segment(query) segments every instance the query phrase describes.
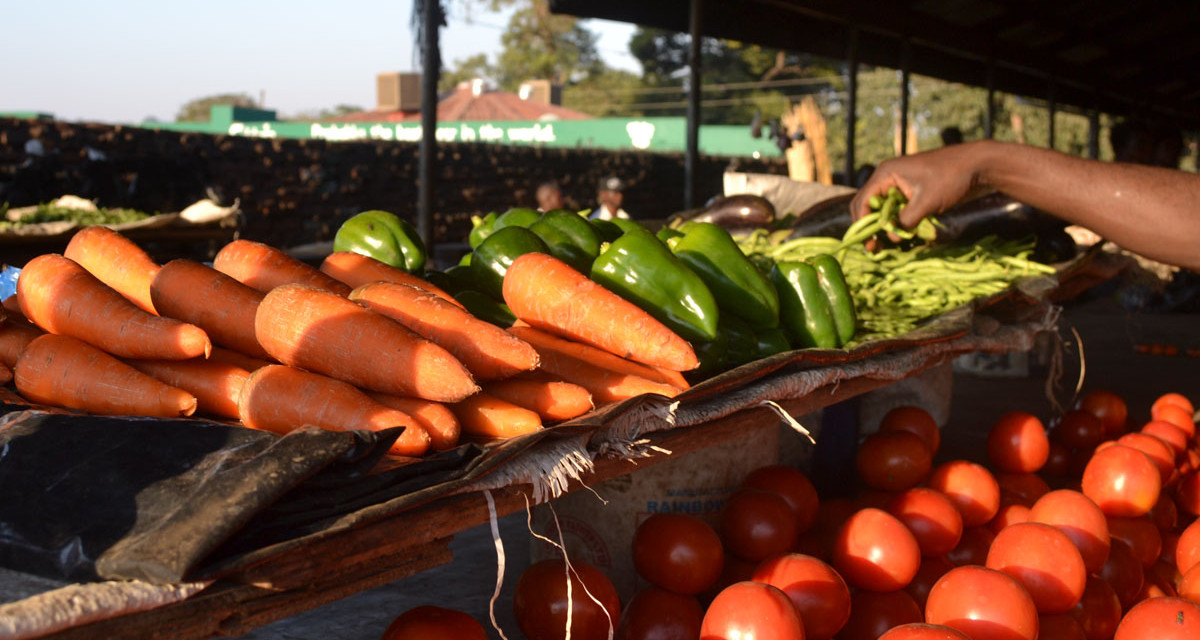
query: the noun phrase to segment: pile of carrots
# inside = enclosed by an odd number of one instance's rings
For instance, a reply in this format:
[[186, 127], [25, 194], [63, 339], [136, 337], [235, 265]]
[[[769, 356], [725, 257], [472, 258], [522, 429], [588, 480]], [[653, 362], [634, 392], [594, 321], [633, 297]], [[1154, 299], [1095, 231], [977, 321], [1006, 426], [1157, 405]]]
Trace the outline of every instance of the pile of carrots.
[[309, 426], [333, 430], [403, 428], [389, 453], [410, 458], [451, 448], [463, 440], [486, 442], [527, 434], [591, 411], [596, 406], [652, 392], [672, 397], [689, 387], [682, 374], [699, 364], [690, 344], [646, 313], [548, 254], [526, 254], [514, 261], [503, 280], [504, 299], [519, 320], [508, 330], [476, 318], [452, 297], [420, 277], [354, 252], [332, 253], [318, 269], [266, 244], [237, 239], [221, 249], [210, 266], [181, 258], [160, 265], [131, 240], [101, 225], [79, 230], [62, 254], [45, 254], [31, 260], [20, 270], [16, 294], [4, 300], [0, 318], [0, 384], [15, 383], [16, 392], [30, 402], [99, 414], [162, 417], [203, 415], [281, 434]]

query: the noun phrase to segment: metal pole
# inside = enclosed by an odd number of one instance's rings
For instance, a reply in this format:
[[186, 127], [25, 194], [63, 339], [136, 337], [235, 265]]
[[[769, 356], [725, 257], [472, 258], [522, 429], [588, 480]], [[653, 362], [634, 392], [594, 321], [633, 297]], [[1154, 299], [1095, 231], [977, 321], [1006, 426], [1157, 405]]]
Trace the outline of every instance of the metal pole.
[[1099, 133], [1100, 129], [1099, 114], [1095, 107], [1088, 111], [1088, 158], [1095, 160], [1099, 158]]
[[985, 139], [994, 139], [995, 105], [995, 82], [996, 62], [995, 57], [990, 57], [988, 63], [986, 73], [986, 101]]
[[700, 114], [701, 72], [701, 32], [703, 0], [691, 0], [689, 30], [690, 34], [689, 55], [689, 84], [687, 100], [686, 147], [685, 165], [684, 210], [694, 208], [696, 192], [696, 174], [698, 170], [698, 147]]
[[849, 33], [847, 59], [848, 74], [847, 79], [847, 117], [845, 168], [846, 184], [856, 188], [855, 180], [857, 172], [855, 158], [856, 130], [857, 118], [858, 60], [859, 47], [858, 42], [858, 28], [852, 26]]
[[432, 251], [434, 245], [433, 222], [435, 205], [437, 150], [436, 133], [438, 100], [437, 87], [440, 69], [439, 29], [441, 22], [441, 0], [425, 0], [423, 5], [422, 56], [423, 67], [421, 105], [421, 120], [422, 134], [419, 147], [418, 233], [427, 247]]
[[1057, 110], [1055, 90], [1055, 81], [1051, 77], [1048, 94], [1048, 103], [1047, 107], [1048, 115], [1048, 141], [1047, 146], [1050, 150], [1055, 148], [1055, 137], [1056, 135], [1055, 118]]
[[900, 134], [900, 156], [907, 155], [908, 139], [909, 84], [910, 78], [910, 68], [911, 45], [909, 40], [905, 38], [902, 45], [901, 78]]

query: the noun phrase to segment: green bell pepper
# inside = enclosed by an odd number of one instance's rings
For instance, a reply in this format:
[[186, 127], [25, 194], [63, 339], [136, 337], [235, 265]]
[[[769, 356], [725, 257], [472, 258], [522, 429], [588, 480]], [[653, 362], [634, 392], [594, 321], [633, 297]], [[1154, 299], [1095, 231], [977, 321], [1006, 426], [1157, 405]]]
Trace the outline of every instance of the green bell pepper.
[[532, 224], [540, 219], [542, 214], [536, 210], [525, 208], [512, 208], [497, 217], [493, 225], [493, 232], [512, 226], [528, 228]]
[[648, 231], [649, 229], [644, 225], [632, 219], [626, 218], [612, 218], [609, 222], [621, 229], [624, 234], [632, 230]]
[[494, 225], [498, 215], [494, 212], [490, 212], [483, 217], [475, 216], [471, 216], [472, 228], [468, 236], [468, 245], [473, 249], [479, 245], [494, 229]]
[[422, 273], [427, 259], [426, 248], [418, 232], [411, 224], [392, 213], [379, 210], [370, 210], [354, 215], [341, 225], [335, 235], [333, 246], [335, 252], [350, 251], [370, 257], [410, 273]]
[[808, 348], [813, 347], [831, 349], [839, 346], [838, 337], [829, 301], [820, 285], [816, 268], [807, 263], [798, 261], [777, 262], [769, 276], [779, 295], [781, 321], [793, 348]]
[[545, 242], [551, 254], [583, 273], [588, 274], [592, 263], [599, 254], [601, 243], [600, 235], [589, 221], [574, 213], [564, 210], [556, 210], [544, 213], [538, 221], [529, 226], [529, 229]]
[[687, 340], [695, 342], [709, 342], [717, 338], [718, 308], [713, 295], [702, 279], [673, 254], [654, 234], [644, 228], [628, 231], [610, 243], [608, 247], [593, 263], [590, 275], [592, 280], [634, 303]]
[[754, 331], [744, 320], [730, 314], [726, 314], [722, 311], [719, 324], [719, 329], [726, 337], [728, 344], [725, 364], [726, 368], [732, 368], [757, 359], [758, 344]]
[[791, 346], [786, 334], [781, 327], [777, 327], [756, 332], [756, 360], [791, 350]]
[[476, 288], [498, 300], [502, 300], [502, 286], [504, 274], [515, 259], [521, 255], [532, 252], [549, 253], [547, 245], [535, 234], [527, 228], [516, 226], [510, 226], [494, 230], [473, 252], [469, 267], [474, 277]]
[[510, 327], [516, 322], [516, 317], [505, 303], [495, 299], [488, 295], [475, 290], [461, 290], [452, 296], [465, 307], [473, 316], [504, 328]]
[[593, 219], [588, 220], [598, 231], [603, 242], [610, 242], [618, 238], [624, 233], [624, 229], [614, 223], [610, 220]]
[[687, 224], [682, 231], [682, 236], [671, 242], [674, 253], [706, 283], [716, 299], [722, 314], [732, 314], [746, 321], [752, 329], [766, 329], [779, 325], [779, 298], [775, 288], [767, 278], [747, 257], [727, 230], [713, 223], [701, 222]]
[[708, 342], [693, 343], [693, 349], [699, 361], [699, 366], [695, 369], [686, 373], [689, 380], [701, 380], [721, 372], [726, 369], [726, 360], [728, 353], [729, 341], [727, 336], [719, 331], [717, 338]]
[[853, 338], [857, 327], [857, 318], [853, 298], [845, 281], [840, 262], [831, 254], [819, 254], [809, 259], [817, 272], [820, 285], [830, 303], [832, 314], [838, 337], [839, 346], [845, 344]]

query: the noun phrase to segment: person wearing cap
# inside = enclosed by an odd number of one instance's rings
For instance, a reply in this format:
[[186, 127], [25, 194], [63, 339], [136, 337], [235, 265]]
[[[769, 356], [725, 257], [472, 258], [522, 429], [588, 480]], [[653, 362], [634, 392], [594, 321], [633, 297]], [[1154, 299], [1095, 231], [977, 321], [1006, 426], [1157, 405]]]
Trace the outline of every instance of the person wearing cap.
[[614, 218], [630, 218], [629, 214], [622, 209], [624, 184], [617, 176], [610, 176], [603, 179], [600, 183], [597, 194], [598, 207], [590, 214], [589, 218], [605, 220], [610, 220]]

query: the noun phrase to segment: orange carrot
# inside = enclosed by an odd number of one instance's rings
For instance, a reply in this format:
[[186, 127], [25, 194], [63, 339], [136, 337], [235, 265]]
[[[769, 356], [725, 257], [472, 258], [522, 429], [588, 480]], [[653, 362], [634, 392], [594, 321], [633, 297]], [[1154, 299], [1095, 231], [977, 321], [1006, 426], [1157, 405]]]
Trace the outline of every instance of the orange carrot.
[[669, 397], [675, 397], [680, 392], [678, 388], [625, 371], [613, 370], [596, 363], [578, 357], [567, 350], [556, 347], [547, 341], [540, 341], [544, 344], [531, 343], [538, 352], [540, 358], [539, 369], [564, 380], [583, 387], [591, 394], [594, 401], [600, 403], [624, 400], [645, 393], [655, 393]]
[[185, 359], [209, 355], [211, 342], [203, 330], [193, 325], [151, 314], [141, 309], [99, 280], [73, 261], [58, 254], [43, 254], [28, 262], [18, 275], [17, 294], [22, 312], [29, 320], [47, 332], [75, 337], [116, 356], [149, 359]]
[[85, 226], [74, 234], [63, 252], [64, 256], [76, 262], [102, 282], [111, 287], [145, 311], [156, 314], [150, 293], [150, 284], [160, 267], [147, 253], [132, 241], [118, 232], [100, 225]]
[[244, 426], [284, 434], [304, 426], [315, 426], [326, 430], [342, 431], [358, 429], [373, 431], [394, 427], [406, 427], [388, 452], [392, 454], [415, 457], [423, 455], [429, 448], [430, 436], [412, 416], [374, 401], [363, 392], [346, 382], [283, 365], [269, 365], [250, 374], [242, 390], [239, 402], [239, 413]]
[[41, 330], [26, 324], [9, 319], [0, 324], [0, 364], [4, 364], [10, 368], [14, 367], [22, 350], [34, 339], [43, 334]]
[[12, 381], [13, 375], [11, 368], [4, 364], [0, 363], [0, 385], [5, 385]]
[[541, 349], [550, 349], [582, 361], [591, 363], [616, 372], [622, 372], [677, 387], [681, 390], [688, 389], [688, 384], [684, 380], [682, 385], [676, 383], [675, 378], [682, 379], [682, 375], [677, 372], [671, 372], [674, 376], [664, 374], [663, 369], [646, 365], [623, 358], [612, 353], [584, 343], [568, 340], [534, 328], [519, 320], [517, 324], [507, 330], [519, 338]]
[[161, 382], [93, 346], [72, 337], [46, 334], [30, 342], [22, 353], [14, 370], [17, 391], [23, 396], [34, 402], [107, 415], [131, 415], [168, 418], [193, 415], [198, 401], [192, 394]]
[[368, 396], [384, 405], [407, 413], [423, 426], [429, 435], [432, 449], [436, 451], [443, 451], [453, 448], [458, 444], [461, 431], [457, 417], [445, 404], [421, 399], [374, 392], [368, 392]]
[[483, 439], [504, 439], [538, 431], [542, 428], [541, 420], [537, 413], [482, 392], [450, 406], [459, 421], [464, 434]]
[[343, 297], [300, 284], [288, 284], [276, 288], [265, 296], [256, 315], [256, 336], [268, 354], [282, 363], [321, 373], [370, 390], [443, 402], [456, 402], [476, 392], [478, 387], [467, 368], [445, 349], [417, 335], [393, 320]]
[[214, 346], [209, 357], [209, 360], [233, 365], [251, 372], [274, 362], [270, 360], [256, 358], [230, 349], [226, 349], [218, 346]]
[[420, 277], [368, 256], [348, 251], [332, 253], [324, 259], [319, 270], [354, 289], [368, 283], [380, 281], [406, 284], [424, 289], [460, 307], [464, 306], [442, 289]]
[[215, 269], [230, 276], [248, 286], [265, 293], [280, 285], [294, 283], [304, 284], [345, 296], [351, 291], [350, 287], [277, 248], [261, 243], [239, 238], [227, 244], [214, 256], [213, 265]]
[[140, 371], [168, 385], [182, 389], [197, 397], [197, 412], [238, 420], [238, 400], [242, 387], [249, 375], [248, 370], [229, 364], [196, 358], [189, 360], [145, 360], [129, 359], [124, 361]]
[[678, 371], [695, 369], [699, 362], [690, 344], [676, 333], [635, 305], [591, 280], [562, 261], [543, 253], [530, 253], [519, 256], [510, 266], [504, 277], [502, 290], [504, 301], [518, 318], [533, 326], [576, 341], [585, 343], [642, 363]]
[[256, 310], [263, 297], [262, 293], [209, 266], [186, 259], [178, 259], [167, 262], [153, 279], [150, 290], [153, 302], [161, 315], [196, 325], [205, 331], [215, 343], [260, 359], [269, 357], [254, 336], [254, 323]]
[[568, 420], [584, 414], [593, 409], [592, 396], [584, 387], [548, 376], [535, 374], [518, 376], [503, 380], [493, 381], [483, 384], [483, 391], [495, 397], [536, 412], [545, 421], [555, 421]]
[[529, 344], [495, 325], [475, 317], [462, 307], [453, 305], [434, 294], [410, 285], [385, 282], [373, 282], [361, 286], [352, 291], [349, 298], [398, 322], [417, 334], [443, 347], [460, 360], [478, 380], [502, 379], [536, 367], [538, 360], [537, 353]]

